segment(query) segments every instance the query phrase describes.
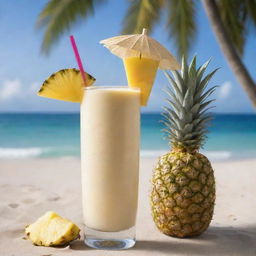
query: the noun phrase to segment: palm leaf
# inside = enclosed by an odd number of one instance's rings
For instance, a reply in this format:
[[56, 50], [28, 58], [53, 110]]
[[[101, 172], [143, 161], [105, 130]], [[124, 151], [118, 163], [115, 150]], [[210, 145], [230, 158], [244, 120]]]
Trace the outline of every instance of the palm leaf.
[[122, 34], [126, 34], [141, 33], [143, 28], [147, 28], [149, 32], [152, 31], [153, 26], [159, 18], [159, 14], [163, 5], [163, 0], [131, 0], [130, 3], [130, 7], [129, 7], [123, 20], [123, 25]]
[[244, 2], [239, 0], [220, 0], [222, 1], [217, 1], [218, 8], [220, 12], [221, 17], [226, 30], [228, 34], [235, 46], [239, 53], [242, 55], [243, 53], [245, 42], [247, 29], [246, 28], [246, 12]]
[[105, 1], [103, 0], [61, 0], [63, 1], [57, 0], [50, 0], [45, 7], [41, 12], [37, 20], [37, 28], [45, 28], [43, 41], [41, 49], [43, 53], [48, 53], [53, 45], [60, 37], [63, 33], [70, 30], [71, 26], [75, 24], [81, 17], [85, 19], [89, 17], [94, 11], [94, 4]]
[[187, 56], [193, 41], [195, 37], [196, 31], [195, 17], [196, 11], [196, 1], [190, 0], [168, 0], [169, 5], [168, 6], [169, 17], [168, 20], [168, 29], [170, 26], [170, 37], [175, 39], [179, 56], [181, 57], [183, 55]]
[[254, 27], [256, 24], [256, 0], [245, 0], [241, 2], [244, 4], [244, 13], [245, 17], [248, 21], [253, 23]]

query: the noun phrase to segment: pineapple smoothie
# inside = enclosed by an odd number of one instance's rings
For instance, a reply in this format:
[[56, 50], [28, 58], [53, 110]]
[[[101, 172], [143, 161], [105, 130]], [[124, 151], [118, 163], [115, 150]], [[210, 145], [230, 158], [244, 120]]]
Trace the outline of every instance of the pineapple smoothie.
[[81, 105], [81, 156], [82, 178], [82, 195], [84, 218], [84, 224], [91, 229], [107, 232], [115, 232], [125, 230], [134, 226], [136, 218], [138, 195], [139, 155], [140, 125], [140, 94], [138, 89], [134, 89], [127, 87], [89, 87], [85, 89], [85, 95], [84, 100]]

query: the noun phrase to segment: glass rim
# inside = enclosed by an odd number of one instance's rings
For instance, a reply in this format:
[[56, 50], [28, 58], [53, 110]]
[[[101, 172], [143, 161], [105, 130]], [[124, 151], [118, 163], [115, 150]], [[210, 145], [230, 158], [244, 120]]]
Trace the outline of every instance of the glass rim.
[[97, 90], [106, 89], [104, 90], [113, 89], [118, 89], [129, 90], [140, 91], [140, 88], [138, 87], [131, 87], [123, 85], [121, 86], [116, 85], [118, 86], [112, 85], [114, 86], [108, 85], [110, 86], [106, 85], [108, 86], [87, 86], [82, 89], [87, 90]]

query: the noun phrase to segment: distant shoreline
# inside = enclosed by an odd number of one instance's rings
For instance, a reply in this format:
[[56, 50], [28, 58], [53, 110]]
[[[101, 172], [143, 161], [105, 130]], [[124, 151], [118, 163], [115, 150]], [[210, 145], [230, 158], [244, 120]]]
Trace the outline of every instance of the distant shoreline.
[[[79, 115], [80, 113], [79, 111], [71, 112], [65, 112], [59, 111], [55, 112], [39, 111], [35, 111], [21, 112], [17, 111], [5, 112], [1, 112], [0, 110], [0, 115], [34, 115], [38, 114], [41, 115]], [[212, 113], [215, 117], [216, 114], [218, 116], [223, 115], [221, 116], [232, 115], [244, 115], [255, 116], [256, 114], [256, 112], [248, 112], [242, 113], [244, 112], [231, 113], [233, 112], [229, 113], [212, 112]], [[158, 115], [162, 113], [163, 112], [146, 112], [142, 110], [141, 113], [143, 115]]]
[[[74, 155], [45, 155], [43, 151], [39, 148], [9, 148], [3, 149], [5, 148], [0, 148], [0, 161], [11, 160], [28, 160], [47, 159], [51, 160], [56, 159], [80, 159], [80, 154]], [[256, 156], [241, 157], [233, 156], [231, 152], [221, 151], [199, 151], [205, 155], [213, 162], [233, 162], [247, 160], [256, 160]], [[156, 159], [161, 156], [169, 152], [168, 149], [164, 149], [160, 150], [140, 150], [140, 159]]]
[[[38, 158], [79, 157], [80, 153], [80, 118], [79, 113], [33, 113], [24, 113], [0, 114], [0, 159]], [[204, 146], [201, 150], [210, 160], [215, 161], [238, 159], [247, 159], [256, 158], [256, 114], [214, 114], [214, 119], [209, 129], [208, 137]], [[164, 126], [160, 121], [164, 118], [158, 113], [142, 113], [141, 118], [141, 152], [143, 157], [157, 157], [167, 152], [169, 150], [167, 135], [163, 132]]]

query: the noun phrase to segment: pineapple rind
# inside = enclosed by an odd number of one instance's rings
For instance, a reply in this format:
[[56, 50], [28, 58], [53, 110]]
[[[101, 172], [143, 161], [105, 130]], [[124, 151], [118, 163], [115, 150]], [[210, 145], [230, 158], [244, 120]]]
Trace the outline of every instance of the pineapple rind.
[[207, 229], [213, 216], [215, 197], [215, 183], [213, 170], [209, 161], [205, 156], [199, 153], [192, 154], [187, 152], [172, 152], [160, 157], [160, 158], [153, 174], [152, 183], [151, 203], [152, 215], [155, 223], [159, 230], [165, 234], [177, 237], [186, 237], [198, 235]]
[[34, 245], [45, 246], [57, 246], [66, 244], [78, 238], [80, 230], [75, 224], [68, 220], [61, 217], [54, 212], [48, 212], [40, 217], [35, 223], [28, 225], [25, 229], [25, 233], [29, 239], [33, 242]]

